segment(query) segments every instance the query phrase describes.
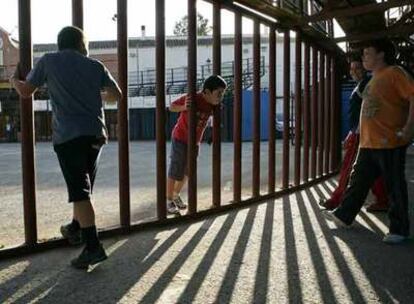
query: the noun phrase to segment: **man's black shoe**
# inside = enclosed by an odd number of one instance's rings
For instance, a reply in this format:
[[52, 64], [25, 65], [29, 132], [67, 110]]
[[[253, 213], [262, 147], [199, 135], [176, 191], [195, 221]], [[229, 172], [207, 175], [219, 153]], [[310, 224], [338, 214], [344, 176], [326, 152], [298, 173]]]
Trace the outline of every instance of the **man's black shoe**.
[[81, 231], [80, 227], [79, 229], [74, 228], [72, 223], [66, 225], [62, 225], [60, 228], [60, 231], [63, 237], [68, 239], [68, 242], [72, 245], [79, 245], [83, 243], [83, 241], [81, 235]]
[[71, 261], [71, 265], [75, 268], [80, 269], [86, 269], [90, 266], [94, 265], [107, 259], [107, 256], [103, 247], [102, 244], [98, 244], [100, 245], [94, 250], [89, 250], [86, 246], [83, 250], [79, 256]]

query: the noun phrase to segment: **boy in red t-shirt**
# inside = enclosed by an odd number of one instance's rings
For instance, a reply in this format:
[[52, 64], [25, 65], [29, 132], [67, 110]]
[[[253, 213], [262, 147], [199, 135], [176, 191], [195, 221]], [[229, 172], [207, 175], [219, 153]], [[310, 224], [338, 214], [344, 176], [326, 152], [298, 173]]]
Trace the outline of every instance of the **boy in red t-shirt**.
[[[167, 212], [171, 214], [179, 214], [181, 209], [185, 209], [188, 205], [183, 202], [179, 194], [185, 183], [187, 178], [187, 153], [188, 131], [188, 115], [187, 111], [189, 99], [187, 94], [172, 102], [169, 108], [170, 112], [180, 112], [177, 122], [172, 131], [171, 142], [170, 162], [168, 171], [167, 190]], [[196, 137], [197, 149], [204, 132], [206, 128], [208, 119], [212, 115], [214, 107], [221, 103], [227, 85], [225, 81], [221, 76], [214, 75], [207, 78], [203, 85], [203, 91], [196, 93], [195, 97], [197, 122]]]

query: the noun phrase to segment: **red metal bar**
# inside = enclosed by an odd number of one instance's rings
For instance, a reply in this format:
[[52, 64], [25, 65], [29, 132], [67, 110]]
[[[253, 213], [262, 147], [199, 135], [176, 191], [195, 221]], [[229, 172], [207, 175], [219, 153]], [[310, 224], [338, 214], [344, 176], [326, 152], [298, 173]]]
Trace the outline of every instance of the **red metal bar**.
[[253, 107], [252, 111], [253, 115], [253, 125], [252, 132], [253, 130], [252, 142], [253, 146], [252, 159], [253, 164], [252, 177], [252, 194], [254, 199], [260, 195], [260, 25], [259, 21], [255, 19], [254, 22], [253, 47]]
[[82, 29], [83, 29], [83, 0], [72, 0], [72, 25], [76, 26]]
[[275, 176], [276, 142], [275, 126], [276, 120], [276, 28], [273, 26], [271, 26], [269, 36], [269, 128], [268, 157], [268, 194], [275, 192], [275, 182], [276, 176]]
[[304, 90], [303, 111], [304, 109], [303, 118], [304, 127], [303, 154], [303, 181], [307, 182], [309, 178], [309, 157], [310, 135], [310, 118], [309, 120], [310, 114], [310, 47], [308, 42], [306, 40], [304, 47]]
[[321, 50], [319, 56], [320, 54], [319, 75], [319, 97], [318, 99], [319, 107], [318, 115], [319, 113], [318, 126], [318, 175], [321, 176], [323, 175], [324, 148], [324, 120], [325, 118], [324, 113], [324, 109], [325, 81], [325, 54], [323, 50]]
[[128, 56], [127, 20], [127, 0], [117, 0], [117, 34], [118, 66], [118, 72], [119, 84], [123, 94], [118, 106], [118, 138], [119, 170], [119, 186], [120, 208], [120, 222], [122, 227], [130, 227], [130, 189], [129, 166], [129, 141], [128, 118], [128, 105], [127, 101], [128, 89], [128, 64], [127, 60]]
[[318, 62], [318, 51], [314, 45], [312, 48], [312, 84], [311, 107], [311, 128], [312, 132], [311, 141], [311, 172], [310, 174], [312, 179], [316, 179], [317, 150], [317, 148], [318, 122], [317, 124], [318, 118], [318, 69], [317, 70]]
[[301, 138], [302, 128], [301, 123], [302, 113], [302, 79], [301, 75], [302, 71], [302, 43], [301, 32], [297, 30], [296, 34], [295, 53], [295, 132], [294, 137], [295, 135], [294, 143], [295, 141], [294, 154], [294, 185], [297, 186], [300, 184], [300, 179], [301, 171], [300, 173], [301, 163]]
[[329, 174], [329, 169], [331, 137], [330, 134], [336, 129], [330, 128], [331, 122], [331, 105], [330, 98], [331, 92], [330, 94], [331, 88], [331, 58], [327, 53], [326, 62], [326, 74], [325, 97], [325, 120], [324, 124], [325, 134], [325, 155], [324, 172]]
[[[34, 155], [34, 135], [33, 97], [28, 98], [20, 98], [20, 105], [22, 146], [22, 162], [23, 194], [24, 218], [25, 240], [26, 245], [31, 246], [35, 245], [37, 241], [37, 228], [36, 205], [36, 181]], [[32, 67], [32, 51], [31, 28], [31, 0], [19, 0], [18, 4], [19, 24], [19, 50], [21, 74], [24, 79]]]
[[196, 4], [196, 0], [188, 0], [188, 72], [187, 76], [188, 90], [188, 94], [191, 102], [190, 103], [188, 113], [189, 118], [188, 151], [188, 192], [189, 214], [194, 214], [197, 210], [197, 180], [196, 145], [196, 127], [197, 123], [195, 98], [196, 92], [197, 52], [197, 28], [196, 17], [197, 13]]
[[290, 144], [289, 140], [290, 134], [290, 31], [285, 29], [284, 34], [284, 51], [283, 58], [284, 56], [283, 73], [283, 136], [283, 153], [282, 176], [282, 188], [286, 190], [289, 186], [289, 162]]
[[335, 122], [336, 104], [336, 91], [335, 86], [336, 88], [335, 72], [336, 74], [335, 58], [333, 55], [331, 58], [331, 67], [330, 82], [331, 88], [330, 93], [331, 112], [330, 129], [332, 130], [330, 134], [331, 139], [330, 140], [330, 172], [334, 171], [336, 167], [335, 166], [335, 158], [336, 151], [335, 138], [338, 132], [339, 132], [339, 128], [335, 128], [336, 120]]
[[156, 82], [156, 135], [157, 157], [157, 211], [158, 219], [161, 220], [166, 218], [166, 136], [165, 132], [166, 116], [165, 85], [165, 6], [165, 0], [156, 0]]
[[234, 92], [233, 115], [233, 132], [234, 152], [233, 163], [234, 161], [233, 170], [233, 200], [236, 204], [241, 201], [241, 191], [242, 177], [241, 172], [242, 168], [242, 164], [241, 160], [242, 156], [242, 144], [241, 140], [242, 136], [241, 130], [242, 118], [242, 17], [239, 11], [235, 11], [235, 36], [234, 59]]
[[341, 149], [340, 136], [339, 129], [340, 131], [340, 116], [339, 95], [340, 91], [339, 84], [339, 79], [340, 79], [337, 75], [338, 72], [336, 59], [333, 59], [332, 66], [332, 90], [333, 116], [333, 121], [334, 129], [339, 131], [333, 133], [332, 149], [333, 151], [332, 162], [331, 166], [332, 172], [338, 168], [340, 160], [340, 153]]
[[[221, 106], [216, 106], [213, 115], [213, 142], [212, 161], [213, 165], [212, 180], [212, 200], [214, 206], [220, 206], [221, 202]], [[217, 75], [221, 75], [221, 6], [219, 0], [215, 0], [213, 4], [213, 74]]]

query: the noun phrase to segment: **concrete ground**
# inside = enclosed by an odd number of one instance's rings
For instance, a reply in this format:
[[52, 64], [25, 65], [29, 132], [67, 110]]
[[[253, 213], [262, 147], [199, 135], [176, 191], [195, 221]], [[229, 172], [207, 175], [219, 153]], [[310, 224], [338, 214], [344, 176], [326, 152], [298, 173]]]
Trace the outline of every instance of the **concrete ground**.
[[[391, 246], [382, 243], [381, 239], [387, 231], [387, 219], [385, 214], [370, 214], [362, 211], [356, 220], [356, 224], [350, 229], [340, 228], [322, 216], [318, 203], [319, 199], [328, 196], [336, 184], [335, 180], [329, 180], [316, 186], [291, 195], [210, 217], [197, 221], [148, 230], [126, 236], [104, 240], [104, 245], [109, 254], [109, 259], [88, 272], [71, 269], [68, 265], [70, 259], [76, 257], [81, 248], [60, 248], [43, 253], [0, 262], [0, 303], [269, 303], [413, 303], [414, 293], [414, 243], [412, 239], [403, 245]], [[414, 158], [411, 150], [407, 160], [407, 179], [409, 183], [410, 199], [414, 193]], [[102, 181], [117, 180], [115, 171], [113, 175], [105, 175]], [[45, 162], [52, 161], [51, 156], [45, 152]], [[60, 209], [63, 204], [59, 202], [55, 205]], [[46, 175], [48, 166], [41, 172]], [[10, 192], [4, 191], [2, 197]]]
[[[50, 143], [41, 142], [36, 144], [36, 200], [38, 235], [39, 240], [45, 240], [59, 236], [59, 226], [71, 218], [72, 206], [67, 203], [67, 197], [66, 186], [56, 156]], [[24, 242], [24, 236], [21, 158], [20, 144], [0, 144], [0, 246], [6, 247], [20, 244]], [[153, 221], [156, 217], [156, 150], [155, 141], [146, 142], [130, 142], [130, 165], [131, 217], [133, 222]], [[94, 198], [97, 215], [97, 223], [99, 227], [109, 227], [119, 225], [118, 156], [118, 146], [116, 142], [110, 142], [103, 150], [94, 190]], [[211, 146], [202, 143], [198, 164], [198, 210], [211, 208], [212, 166]], [[232, 201], [233, 143], [223, 143], [222, 150], [222, 203]], [[248, 199], [251, 195], [252, 143], [243, 143], [243, 174], [242, 178], [243, 186], [242, 196]], [[268, 146], [266, 141], [261, 144], [261, 180], [263, 193], [267, 193], [267, 156]], [[279, 184], [282, 159], [282, 144], [279, 140], [277, 144], [277, 178]], [[184, 188], [183, 197], [185, 198], [187, 192]], [[293, 161], [291, 161], [291, 170], [293, 173]], [[168, 142], [167, 149], [168, 154], [170, 148]]]

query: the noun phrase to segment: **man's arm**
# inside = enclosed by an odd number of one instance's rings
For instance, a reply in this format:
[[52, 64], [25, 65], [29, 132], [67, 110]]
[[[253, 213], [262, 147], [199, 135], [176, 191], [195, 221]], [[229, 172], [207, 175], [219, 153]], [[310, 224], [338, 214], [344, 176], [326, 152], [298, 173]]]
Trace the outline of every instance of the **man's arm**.
[[10, 79], [10, 84], [11, 82], [12, 87], [14, 87], [19, 95], [24, 98], [28, 98], [32, 96], [37, 89], [37, 87], [33, 85], [26, 81], [18, 80], [14, 74]]
[[407, 121], [405, 125], [402, 130], [402, 136], [405, 140], [410, 141], [414, 138], [414, 95], [409, 97], [409, 111]]

